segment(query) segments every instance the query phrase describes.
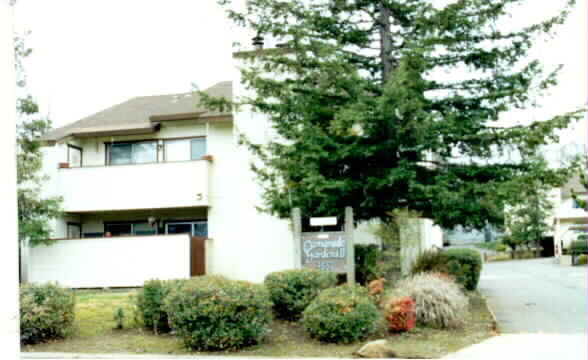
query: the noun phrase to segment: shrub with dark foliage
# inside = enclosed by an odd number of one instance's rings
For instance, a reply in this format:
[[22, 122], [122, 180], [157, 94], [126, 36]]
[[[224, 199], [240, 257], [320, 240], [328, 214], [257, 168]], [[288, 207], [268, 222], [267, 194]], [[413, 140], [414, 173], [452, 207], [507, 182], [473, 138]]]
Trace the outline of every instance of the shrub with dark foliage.
[[417, 258], [411, 270], [412, 275], [429, 272], [434, 272], [445, 273], [451, 275], [455, 278], [456, 282], [468, 290], [476, 290], [482, 267], [482, 260], [479, 252], [473, 249], [459, 248], [455, 248], [442, 251], [425, 251]]
[[439, 272], [446, 271], [448, 258], [444, 252], [440, 251], [427, 250], [421, 253], [417, 258], [413, 264], [411, 268], [411, 275], [414, 275], [425, 272]]
[[288, 320], [296, 320], [300, 318], [304, 310], [315, 298], [324, 289], [337, 285], [337, 278], [336, 273], [332, 272], [309, 269], [296, 269], [270, 273], [266, 277], [264, 283], [269, 292], [273, 306], [274, 311], [277, 317]]
[[351, 343], [367, 336], [376, 329], [376, 322], [380, 314], [376, 306], [369, 296], [366, 288], [356, 285], [345, 285], [324, 290], [306, 309], [303, 314], [303, 322], [305, 330], [309, 336], [325, 342], [342, 343]]
[[164, 301], [164, 308], [168, 315], [169, 323], [175, 333], [189, 349], [198, 351], [219, 350], [235, 350], [244, 346], [257, 343], [265, 333], [266, 327], [271, 320], [271, 302], [267, 291], [264, 286], [243, 281], [230, 280], [219, 276], [203, 276], [190, 279], [184, 283], [182, 287], [174, 288]]
[[74, 320], [74, 314], [75, 298], [73, 293], [68, 289], [62, 288], [55, 284], [51, 284], [41, 285], [32, 284], [28, 285], [22, 285], [20, 289], [20, 336], [22, 344], [34, 344], [50, 340], [64, 338], [70, 330]]
[[584, 254], [588, 253], [588, 244], [584, 238], [584, 240], [580, 239], [579, 240], [575, 240], [571, 242], [570, 249], [573, 254]]
[[355, 272], [356, 280], [359, 284], [364, 285], [368, 284], [371, 281], [376, 279], [381, 275], [378, 269], [378, 263], [382, 255], [381, 251], [376, 245], [372, 244], [367, 245], [361, 244], [354, 245], [355, 261]]
[[149, 280], [144, 283], [143, 288], [137, 293], [136, 300], [137, 309], [143, 321], [143, 325], [147, 328], [154, 331], [155, 333], [168, 332], [170, 331], [167, 314], [163, 308], [163, 303], [165, 298], [173, 288], [180, 287], [184, 280], [169, 280], [165, 281], [161, 280]]
[[471, 291], [476, 289], [479, 281], [482, 267], [482, 259], [479, 252], [473, 249], [459, 248], [444, 250], [445, 255], [448, 257], [447, 268], [447, 272], [455, 277], [456, 281], [460, 284], [464, 286], [465, 289]]

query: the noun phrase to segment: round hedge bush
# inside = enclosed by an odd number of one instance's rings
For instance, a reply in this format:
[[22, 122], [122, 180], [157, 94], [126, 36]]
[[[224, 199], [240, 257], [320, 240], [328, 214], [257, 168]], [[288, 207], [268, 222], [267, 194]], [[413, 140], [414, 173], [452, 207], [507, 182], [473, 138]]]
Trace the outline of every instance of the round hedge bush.
[[415, 301], [416, 305], [416, 315], [417, 323], [431, 327], [444, 329], [451, 328], [459, 328], [464, 324], [465, 318], [468, 312], [468, 300], [457, 283], [451, 280], [446, 275], [431, 273], [421, 273], [400, 281], [392, 291], [392, 299], [401, 296], [409, 297]]
[[29, 284], [20, 286], [20, 336], [22, 344], [34, 344], [50, 340], [64, 338], [72, 326], [74, 319], [74, 314], [75, 298], [73, 292], [54, 284], [36, 285], [38, 284]]
[[295, 320], [299, 319], [305, 309], [315, 298], [324, 289], [335, 286], [337, 282], [337, 273], [310, 269], [295, 269], [271, 273], [266, 276], [264, 283], [269, 292], [275, 314], [279, 318], [290, 320]]
[[137, 309], [143, 321], [143, 325], [147, 328], [157, 333], [170, 331], [167, 314], [164, 310], [163, 307], [164, 300], [174, 287], [180, 287], [185, 280], [158, 280], [153, 280], [145, 281], [142, 289], [137, 294], [136, 298], [135, 298]]
[[168, 315], [170, 327], [189, 349], [198, 351], [215, 350], [235, 350], [244, 346], [257, 343], [264, 334], [267, 326], [271, 320], [271, 303], [268, 292], [262, 285], [241, 281], [231, 280], [218, 276], [203, 276], [188, 280], [180, 287], [173, 288], [164, 301], [164, 308]]
[[448, 259], [447, 266], [448, 273], [452, 274], [456, 279], [459, 284], [463, 285], [466, 290], [474, 291], [478, 285], [482, 267], [482, 259], [480, 253], [474, 249], [460, 248], [454, 248], [444, 251], [444, 252]]
[[343, 285], [338, 287], [326, 289], [315, 298], [303, 313], [303, 322], [305, 330], [309, 336], [325, 342], [342, 343], [351, 343], [367, 336], [376, 329], [379, 312], [365, 288], [360, 286]]

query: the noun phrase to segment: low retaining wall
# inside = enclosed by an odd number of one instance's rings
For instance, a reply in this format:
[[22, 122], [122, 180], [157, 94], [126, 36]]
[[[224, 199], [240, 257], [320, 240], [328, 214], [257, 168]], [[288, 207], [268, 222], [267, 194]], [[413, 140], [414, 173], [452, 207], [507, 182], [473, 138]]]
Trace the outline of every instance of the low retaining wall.
[[188, 234], [177, 235], [163, 235], [60, 240], [49, 246], [40, 245], [29, 249], [27, 269], [28, 281], [36, 283], [57, 282], [61, 285], [74, 288], [129, 287], [142, 286], [145, 280], [156, 279], [190, 278], [190, 238]]

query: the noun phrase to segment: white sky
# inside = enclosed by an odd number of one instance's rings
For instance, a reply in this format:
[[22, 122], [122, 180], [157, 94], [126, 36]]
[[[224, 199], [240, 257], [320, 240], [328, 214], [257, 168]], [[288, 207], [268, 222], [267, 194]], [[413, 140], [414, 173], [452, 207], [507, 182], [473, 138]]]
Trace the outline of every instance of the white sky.
[[[40, 104], [42, 113], [49, 113], [55, 126], [61, 126], [136, 96], [155, 95], [190, 91], [193, 82], [202, 89], [224, 80], [229, 80], [232, 72], [232, 44], [238, 37], [215, 0], [18, 0], [15, 9], [15, 31], [32, 31], [27, 43], [33, 50], [32, 57], [25, 63], [30, 92]], [[542, 59], [548, 68], [560, 63], [566, 66], [560, 77], [560, 84], [545, 101], [543, 109], [531, 112], [511, 114], [505, 118], [513, 121], [532, 118], [543, 119], [583, 105], [586, 101], [586, 1], [580, 0], [573, 14], [554, 40], [537, 45], [534, 55]], [[556, 9], [561, 0], [529, 0], [531, 5], [511, 18], [514, 23], [519, 19], [540, 18]], [[586, 125], [584, 120], [579, 126], [562, 134], [562, 142], [586, 142]]]

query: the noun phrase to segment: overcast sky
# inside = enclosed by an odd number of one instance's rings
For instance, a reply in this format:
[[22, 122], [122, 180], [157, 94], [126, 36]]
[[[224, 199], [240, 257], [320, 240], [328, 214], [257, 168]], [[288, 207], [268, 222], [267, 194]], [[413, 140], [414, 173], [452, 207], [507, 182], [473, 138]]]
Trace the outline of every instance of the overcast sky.
[[[27, 43], [34, 51], [26, 63], [29, 91], [39, 102], [43, 113], [49, 112], [55, 126], [61, 126], [136, 96], [167, 94], [189, 91], [193, 82], [202, 89], [224, 80], [230, 80], [232, 65], [232, 43], [237, 40], [237, 35], [215, 0], [18, 0], [15, 9], [15, 28], [16, 32], [31, 31]], [[534, 55], [540, 57], [549, 68], [561, 63], [566, 66], [560, 77], [560, 84], [545, 101], [543, 109], [521, 114], [510, 114], [507, 118], [513, 121], [525, 118], [543, 119], [586, 104], [586, 3], [581, 0], [568, 22], [553, 41], [537, 45]], [[529, 0], [531, 5], [511, 18], [514, 23], [521, 19], [540, 18], [554, 9], [559, 0]], [[562, 142], [574, 141], [586, 143], [586, 125], [584, 120], [576, 129], [563, 133]]]

